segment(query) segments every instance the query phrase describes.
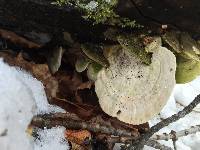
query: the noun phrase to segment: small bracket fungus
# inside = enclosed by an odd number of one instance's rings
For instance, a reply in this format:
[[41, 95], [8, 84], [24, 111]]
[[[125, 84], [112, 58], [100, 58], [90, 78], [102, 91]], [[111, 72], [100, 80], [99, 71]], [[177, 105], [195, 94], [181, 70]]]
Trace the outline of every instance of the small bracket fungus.
[[171, 32], [166, 32], [166, 34], [162, 36], [165, 43], [166, 43], [175, 54], [177, 58], [176, 78], [176, 82], [179, 83], [184, 83], [189, 82], [196, 78], [199, 74], [200, 76], [200, 44], [192, 38], [189, 34], [184, 32], [179, 32], [173, 31]]
[[177, 57], [177, 61], [176, 76], [176, 83], [187, 83], [193, 80], [198, 76], [200, 75], [200, 62], [192, 59], [185, 59], [181, 57]]
[[88, 44], [85, 44], [81, 46], [81, 51], [86, 55], [77, 59], [75, 64], [75, 68], [77, 72], [82, 72], [87, 69], [87, 75], [90, 80], [95, 81], [97, 77], [98, 72], [103, 68], [101, 67], [107, 67], [109, 66], [109, 62], [108, 61], [104, 56], [102, 52], [98, 49], [99, 48]]
[[166, 44], [168, 44], [172, 51], [173, 51], [179, 55], [186, 59], [192, 59], [198, 61], [200, 61], [200, 55], [199, 57], [200, 51], [200, 46], [195, 40], [191, 38], [189, 34], [184, 32], [180, 32], [172, 31], [173, 32], [168, 32], [164, 35], [163, 36], [163, 40], [164, 40]]
[[113, 117], [117, 117], [121, 121], [132, 124], [138, 124], [145, 123], [159, 113], [166, 103], [172, 91], [175, 84], [176, 59], [173, 53], [166, 48], [159, 46], [155, 46], [153, 50], [149, 50], [153, 52], [152, 54], [151, 63], [148, 65], [142, 63], [141, 58], [129, 54], [125, 49], [119, 48], [119, 46], [112, 46], [106, 49], [106, 54], [105, 56], [109, 62], [110, 66], [108, 68], [104, 68], [98, 73], [97, 78], [95, 82], [95, 90], [98, 97], [100, 105], [104, 112], [108, 114]]

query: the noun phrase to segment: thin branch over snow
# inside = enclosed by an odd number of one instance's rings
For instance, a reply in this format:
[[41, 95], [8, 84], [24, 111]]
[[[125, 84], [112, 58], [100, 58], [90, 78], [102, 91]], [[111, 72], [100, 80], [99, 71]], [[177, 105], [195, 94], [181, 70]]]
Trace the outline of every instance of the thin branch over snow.
[[197, 126], [193, 126], [188, 129], [183, 130], [176, 132], [172, 132], [168, 134], [164, 133], [161, 135], [154, 135], [149, 139], [156, 140], [169, 140], [175, 138], [177, 138], [189, 135], [190, 134], [195, 134], [196, 132], [200, 132], [200, 125], [195, 125]]
[[160, 150], [172, 150], [172, 148], [161, 144], [158, 142], [154, 140], [151, 140], [151, 139], [147, 141], [146, 145]]

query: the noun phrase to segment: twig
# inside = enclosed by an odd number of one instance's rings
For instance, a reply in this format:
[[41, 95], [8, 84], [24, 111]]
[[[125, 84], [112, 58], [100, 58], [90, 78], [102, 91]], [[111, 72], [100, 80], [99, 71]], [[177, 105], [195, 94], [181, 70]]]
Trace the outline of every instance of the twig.
[[200, 132], [200, 125], [195, 125], [197, 126], [193, 126], [188, 129], [182, 130], [175, 133], [175, 136], [174, 133], [170, 133], [168, 134], [164, 133], [161, 135], [154, 135], [149, 139], [156, 140], [168, 140], [173, 139], [174, 136], [177, 138], [189, 135], [190, 134], [195, 134], [196, 132]]
[[115, 128], [111, 126], [107, 126], [96, 123], [87, 122], [80, 120], [74, 120], [73, 118], [66, 116], [65, 118], [57, 116], [55, 116], [52, 114], [48, 114], [44, 115], [40, 115], [33, 117], [31, 124], [37, 127], [43, 128], [44, 127], [49, 127], [47, 128], [58, 126], [63, 126], [67, 128], [68, 129], [76, 129], [74, 130], [80, 129], [84, 129], [97, 133], [103, 133], [111, 135], [120, 136], [126, 136], [138, 138], [139, 135], [137, 131], [137, 133], [124, 130], [120, 129], [115, 129]]
[[[110, 136], [106, 138], [108, 143], [112, 144], [119, 143], [131, 143], [131, 140], [135, 140], [135, 138], [129, 137], [110, 137]], [[172, 148], [161, 144], [158, 142], [154, 140], [151, 139], [147, 141], [146, 145], [160, 150], [172, 150]]]
[[151, 139], [147, 141], [146, 145], [160, 150], [172, 150], [172, 148], [161, 144], [158, 142], [154, 140], [151, 140]]
[[176, 145], [176, 141], [178, 140], [172, 140], [173, 144], [174, 150], [177, 150]]
[[169, 124], [178, 120], [191, 112], [200, 102], [200, 95], [198, 95], [192, 102], [181, 111], [180, 111], [176, 114], [172, 115], [172, 116], [167, 118], [150, 128], [150, 130], [144, 134], [136, 141], [127, 148], [129, 150], [141, 150], [153, 134], [157, 132], [164, 127], [169, 125]]

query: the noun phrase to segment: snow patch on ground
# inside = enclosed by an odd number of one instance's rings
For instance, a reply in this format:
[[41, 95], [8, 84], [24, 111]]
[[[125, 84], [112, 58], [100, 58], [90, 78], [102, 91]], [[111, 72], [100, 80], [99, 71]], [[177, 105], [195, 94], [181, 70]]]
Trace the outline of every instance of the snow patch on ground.
[[36, 108], [37, 106], [35, 113], [36, 114], [52, 113], [59, 112], [66, 112], [61, 108], [57, 106], [51, 105], [50, 105], [47, 100], [46, 93], [45, 93], [43, 84], [35, 78], [30, 74], [23, 70], [17, 67], [15, 69], [13, 66], [13, 70], [15, 70], [15, 74], [20, 81], [22, 81], [31, 92], [34, 98], [34, 102], [36, 103]]
[[13, 67], [9, 67], [9, 66], [3, 63], [2, 58], [0, 61], [0, 136], [0, 149], [3, 150], [10, 150], [19, 149], [30, 150], [34, 149], [25, 131], [35, 112], [36, 108], [35, 102], [34, 101], [34, 97], [30, 88], [27, 88], [27, 87], [26, 83], [21, 80], [19, 72]]
[[[4, 63], [2, 58], [0, 61], [0, 150], [13, 150], [17, 149], [22, 150], [52, 150], [47, 146], [47, 142], [52, 148], [54, 144], [54, 149], [64, 150], [69, 149], [67, 143], [63, 141], [63, 134], [64, 128], [53, 128], [39, 133], [41, 139], [34, 142], [32, 138], [26, 134], [26, 130], [33, 116], [39, 113], [64, 112], [64, 110], [58, 107], [54, 106], [48, 104], [44, 88], [41, 82], [34, 78], [26, 72], [18, 68], [12, 67]], [[35, 145], [40, 143], [40, 147]]]
[[[177, 84], [174, 89], [166, 105], [163, 109], [159, 115], [150, 121], [149, 122], [151, 127], [160, 121], [161, 121], [161, 118], [166, 118], [176, 113], [181, 110], [186, 106], [199, 94], [200, 94], [200, 77], [197, 78], [191, 82], [186, 84]], [[190, 126], [199, 125], [200, 123], [200, 105], [198, 105], [192, 112], [176, 122], [169, 125], [169, 126], [162, 129], [157, 133], [156, 134], [168, 133], [172, 130], [177, 131], [183, 130], [192, 127]], [[177, 150], [199, 150], [200, 144], [200, 133], [198, 132], [195, 134], [189, 135], [184, 137], [178, 138], [178, 140], [176, 143]], [[173, 144], [171, 140], [169, 141], [164, 141], [160, 140], [159, 143], [164, 144], [173, 148]]]
[[[34, 144], [34, 150], [54, 150], [58, 149], [59, 150], [66, 150], [66, 147], [68, 147], [68, 144], [66, 140], [65, 139], [64, 133], [65, 129], [64, 127], [58, 127], [54, 128], [41, 130], [38, 132], [39, 138], [37, 139], [36, 140]], [[59, 145], [57, 144], [55, 143], [59, 143]]]

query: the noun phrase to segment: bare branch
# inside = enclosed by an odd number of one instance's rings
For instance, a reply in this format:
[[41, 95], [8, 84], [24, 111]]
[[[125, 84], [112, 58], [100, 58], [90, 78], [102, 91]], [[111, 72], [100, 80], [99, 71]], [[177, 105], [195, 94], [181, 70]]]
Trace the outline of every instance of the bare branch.
[[98, 123], [94, 123], [83, 121], [84, 120], [75, 119], [68, 115], [63, 118], [62, 115], [60, 118], [59, 115], [55, 116], [54, 114], [46, 114], [44, 115], [40, 115], [33, 117], [31, 124], [32, 125], [41, 128], [46, 127], [50, 128], [51, 127], [59, 126], [63, 126], [67, 128], [68, 129], [76, 129], [74, 130], [80, 129], [84, 129], [97, 133], [101, 133], [118, 136], [128, 136], [134, 138], [135, 136], [135, 139], [138, 138], [139, 134], [133, 131], [133, 132], [120, 129], [117, 129], [113, 128], [115, 127], [102, 125]]
[[[106, 137], [106, 140], [109, 144], [114, 145], [116, 143], [126, 144], [124, 143], [128, 144], [131, 144], [131, 141], [135, 140], [135, 138], [129, 137], [110, 136], [103, 136], [104, 139]], [[172, 150], [172, 148], [161, 144], [158, 142], [154, 140], [151, 140], [151, 139], [147, 141], [146, 145], [157, 149], [164, 150]], [[102, 137], [101, 138], [102, 140]], [[122, 146], [123, 148], [123, 145]]]
[[200, 125], [195, 125], [197, 126], [193, 126], [188, 129], [182, 130], [175, 133], [170, 133], [168, 134], [164, 133], [160, 135], [154, 135], [149, 139], [156, 140], [169, 140], [174, 138], [174, 136], [177, 138], [189, 135], [190, 134], [195, 134], [196, 132], [200, 132]]
[[174, 150], [177, 150], [176, 145], [176, 141], [178, 140], [173, 140], [172, 139], [173, 143]]
[[154, 140], [151, 140], [151, 139], [147, 141], [146, 145], [160, 150], [172, 150], [172, 148], [161, 144], [158, 142]]
[[172, 116], [167, 118], [163, 120], [157, 124], [151, 127], [149, 131], [141, 136], [139, 139], [129, 146], [126, 148], [129, 150], [139, 150], [143, 149], [143, 148], [146, 143], [150, 138], [153, 134], [157, 132], [164, 127], [169, 125], [169, 124], [174, 122], [178, 120], [191, 112], [200, 102], [200, 95], [198, 95], [192, 102], [181, 111], [180, 111], [176, 114], [172, 115]]

